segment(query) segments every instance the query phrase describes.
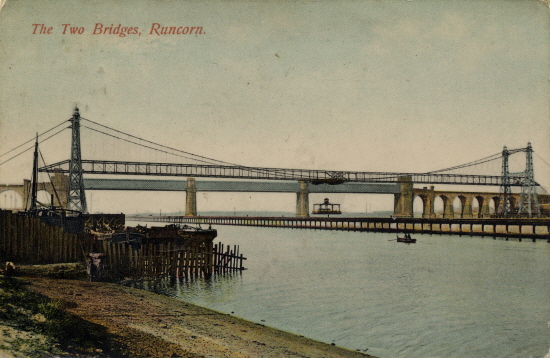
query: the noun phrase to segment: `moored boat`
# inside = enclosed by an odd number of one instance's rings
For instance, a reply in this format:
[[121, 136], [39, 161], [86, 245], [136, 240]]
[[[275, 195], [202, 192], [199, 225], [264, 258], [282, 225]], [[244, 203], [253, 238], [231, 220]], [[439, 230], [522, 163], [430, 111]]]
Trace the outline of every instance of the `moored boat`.
[[122, 230], [116, 230], [105, 232], [90, 231], [95, 235], [98, 240], [104, 240], [116, 243], [123, 243], [130, 244], [138, 248], [143, 244], [150, 243], [166, 243], [170, 242], [178, 246], [187, 246], [196, 243], [212, 242], [217, 237], [217, 230], [210, 227], [207, 229], [185, 225], [170, 224], [163, 227], [149, 227], [139, 225], [135, 227], [127, 227]]

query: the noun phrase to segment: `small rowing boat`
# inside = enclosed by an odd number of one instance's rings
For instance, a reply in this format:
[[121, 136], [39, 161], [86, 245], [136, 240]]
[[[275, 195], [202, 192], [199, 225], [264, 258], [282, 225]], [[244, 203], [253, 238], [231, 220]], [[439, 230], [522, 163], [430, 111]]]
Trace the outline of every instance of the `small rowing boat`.
[[402, 237], [397, 236], [397, 242], [412, 243], [416, 243], [416, 239], [411, 238], [409, 233], [404, 235], [406, 236]]

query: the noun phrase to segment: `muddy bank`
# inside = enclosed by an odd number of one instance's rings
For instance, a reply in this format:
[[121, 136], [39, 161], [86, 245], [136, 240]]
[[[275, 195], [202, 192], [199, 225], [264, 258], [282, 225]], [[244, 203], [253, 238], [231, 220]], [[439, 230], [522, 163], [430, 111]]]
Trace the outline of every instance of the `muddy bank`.
[[372, 357], [362, 352], [352, 351], [277, 330], [171, 298], [145, 291], [112, 284], [89, 282], [78, 280], [63, 280], [39, 277], [25, 279], [30, 283], [28, 289], [42, 294], [50, 298], [64, 301], [68, 311], [88, 321], [105, 327], [107, 332], [118, 337], [130, 351], [132, 357], [304, 357], [320, 358], [357, 357]]

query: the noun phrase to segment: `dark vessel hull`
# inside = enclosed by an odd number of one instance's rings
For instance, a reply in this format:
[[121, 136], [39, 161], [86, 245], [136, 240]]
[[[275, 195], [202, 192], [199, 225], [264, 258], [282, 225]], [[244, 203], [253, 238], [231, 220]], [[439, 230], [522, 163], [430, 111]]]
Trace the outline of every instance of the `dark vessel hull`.
[[416, 243], [417, 240], [412, 238], [398, 237], [397, 238], [397, 242], [410, 243]]

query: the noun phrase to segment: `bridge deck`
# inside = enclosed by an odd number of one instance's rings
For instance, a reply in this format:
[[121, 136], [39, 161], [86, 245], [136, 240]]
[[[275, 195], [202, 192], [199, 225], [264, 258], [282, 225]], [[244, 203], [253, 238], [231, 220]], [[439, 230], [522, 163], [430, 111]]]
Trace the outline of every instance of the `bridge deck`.
[[[430, 173], [404, 173], [340, 171], [278, 168], [247, 167], [243, 166], [186, 164], [168, 163], [134, 162], [95, 160], [82, 160], [82, 174], [136, 175], [184, 177], [199, 177], [274, 180], [323, 182], [335, 184], [346, 182], [379, 183], [397, 183], [404, 177], [410, 177], [413, 183], [434, 184], [477, 185], [487, 185], [500, 186], [502, 182], [502, 176]], [[40, 168], [40, 172], [69, 172], [69, 159]], [[521, 180], [510, 180], [510, 186], [521, 186]]]
[[[266, 192], [295, 193], [300, 190], [299, 183], [295, 181], [291, 182], [277, 181], [234, 181], [196, 180], [195, 185], [197, 191], [220, 192]], [[129, 190], [162, 191], [185, 191], [187, 188], [187, 180], [157, 180], [135, 179], [108, 179], [84, 178], [84, 185], [86, 190]], [[307, 188], [310, 193], [377, 193], [390, 194], [399, 193], [399, 185], [394, 183], [344, 183], [337, 185], [321, 184], [315, 185], [311, 185]]]

